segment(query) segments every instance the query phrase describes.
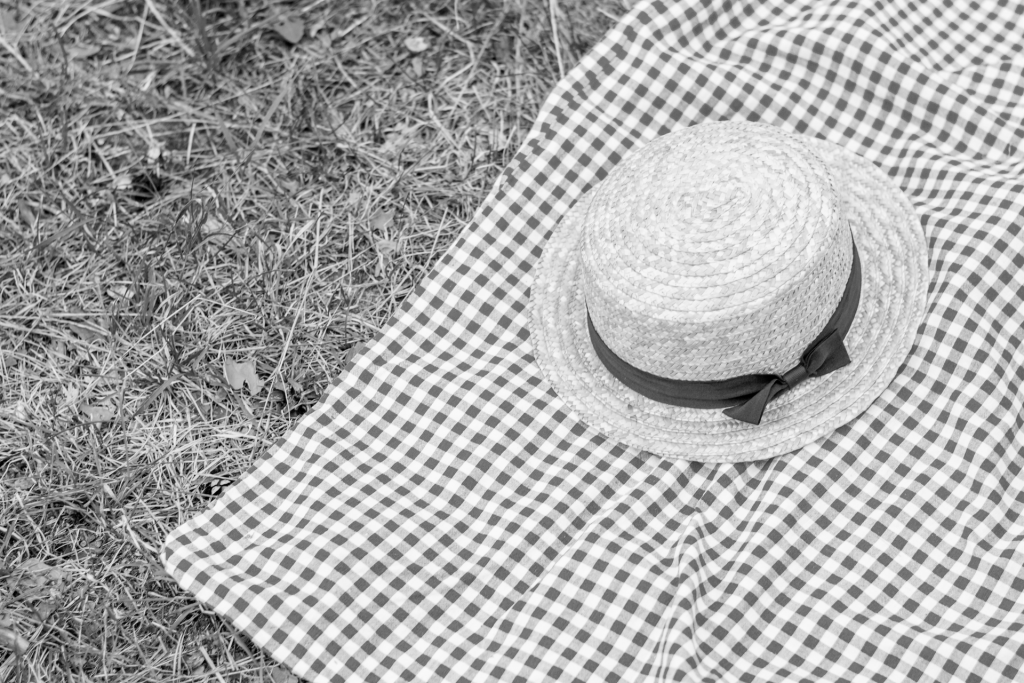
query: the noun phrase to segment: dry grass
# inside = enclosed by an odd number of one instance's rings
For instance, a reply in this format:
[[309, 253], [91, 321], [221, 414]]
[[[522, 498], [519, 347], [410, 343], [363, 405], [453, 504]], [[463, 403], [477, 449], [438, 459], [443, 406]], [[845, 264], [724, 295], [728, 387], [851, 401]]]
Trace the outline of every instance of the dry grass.
[[292, 679], [246, 639], [178, 589], [159, 566], [158, 550], [168, 531], [205, 508], [221, 479], [234, 480], [319, 397], [354, 345], [374, 336], [461, 231], [521, 142], [548, 90], [625, 11], [620, 0], [306, 1], [294, 3], [142, 0], [0, 0], [0, 681], [283, 681]]

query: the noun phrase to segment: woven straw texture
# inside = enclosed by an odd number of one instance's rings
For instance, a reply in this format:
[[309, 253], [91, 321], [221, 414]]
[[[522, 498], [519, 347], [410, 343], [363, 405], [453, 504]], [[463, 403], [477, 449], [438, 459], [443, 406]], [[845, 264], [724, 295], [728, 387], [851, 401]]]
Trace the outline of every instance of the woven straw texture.
[[[564, 245], [580, 255], [578, 286], [599, 332], [621, 358], [650, 373], [681, 380], [716, 380], [750, 373], [783, 372], [793, 366], [803, 349], [816, 337], [840, 301], [852, 264], [850, 233], [830, 171], [810, 149], [813, 138], [802, 139], [770, 125], [731, 121], [705, 123], [663, 136], [630, 155], [599, 186], [591, 189], [563, 219], [578, 229], [556, 232], [545, 247], [532, 290], [534, 298], [547, 289], [549, 277], [559, 278], [567, 293], [577, 285], [565, 277]], [[901, 205], [889, 223], [906, 223], [903, 214], [913, 210]]]
[[[858, 416], [884, 391], [906, 359], [923, 318], [929, 277], [924, 232], [909, 200], [881, 170], [832, 143], [786, 133], [772, 126], [742, 122], [705, 123], [666, 135], [635, 152], [572, 207], [545, 246], [532, 289], [530, 331], [539, 364], [556, 391], [589, 425], [620, 441], [658, 455], [710, 462], [739, 462], [767, 458], [798, 449]], [[803, 351], [824, 327], [841, 298], [852, 264], [851, 232], [862, 262], [862, 295], [854, 323], [845, 339], [852, 365], [820, 378], [810, 379], [769, 404], [760, 425], [749, 425], [714, 410], [674, 407], [643, 396], [619, 383], [595, 356], [585, 321], [588, 309], [601, 338], [623, 359], [646, 372], [682, 380], [718, 380], [751, 373], [782, 373], [796, 365]]]
[[[166, 568], [179, 584], [299, 675], [317, 683], [669, 683], [930, 682], [1007, 683], [1024, 679], [1024, 267], [1024, 2], [987, 2], [973, 10], [952, 2], [742, 2], [641, 3], [552, 91], [528, 139], [465, 232], [378, 339], [363, 350], [317, 405], [208, 510], [171, 532], [162, 553]], [[753, 462], [712, 464], [656, 456], [609, 438], [582, 419], [547, 383], [536, 361], [526, 310], [536, 265], [555, 226], [578, 200], [637, 146], [704, 120], [754, 120], [843, 147], [877, 167], [908, 196], [922, 224], [931, 263], [925, 316], [903, 367], [861, 415], [795, 452]]]

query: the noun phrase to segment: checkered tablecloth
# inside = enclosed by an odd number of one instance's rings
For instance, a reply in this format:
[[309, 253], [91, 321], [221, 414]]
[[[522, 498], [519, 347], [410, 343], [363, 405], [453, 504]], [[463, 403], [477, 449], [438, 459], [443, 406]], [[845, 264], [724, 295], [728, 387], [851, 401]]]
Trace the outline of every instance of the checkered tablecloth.
[[[332, 683], [448, 682], [453, 683], [941, 681], [1024, 681], [1024, 349], [1024, 2], [774, 1], [679, 2], [637, 5], [551, 93], [530, 135], [464, 233], [378, 339], [365, 348], [314, 409], [209, 510], [172, 532], [164, 548], [166, 568], [181, 585], [305, 679]], [[877, 163], [910, 197], [926, 230], [931, 272], [926, 316], [911, 354], [892, 384], [860, 418], [801, 451], [752, 463], [711, 465], [651, 456], [610, 440], [580, 421], [537, 372], [525, 315], [533, 268], [550, 231], [573, 202], [637, 144], [704, 119], [758, 120], [837, 143]]]

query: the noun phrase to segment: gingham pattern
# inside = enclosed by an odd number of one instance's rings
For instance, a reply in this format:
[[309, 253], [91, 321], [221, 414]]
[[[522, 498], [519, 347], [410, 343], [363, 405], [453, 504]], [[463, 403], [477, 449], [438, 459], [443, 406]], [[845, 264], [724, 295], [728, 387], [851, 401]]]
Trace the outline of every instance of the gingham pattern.
[[[340, 682], [843, 681], [1018, 681], [1024, 679], [1023, 352], [1024, 294], [1024, 2], [727, 2], [638, 5], [553, 91], [527, 141], [465, 232], [383, 333], [331, 387], [322, 402], [210, 509], [170, 534], [165, 549], [166, 567], [179, 583], [305, 679]], [[751, 463], [710, 465], [650, 456], [608, 440], [580, 421], [539, 377], [524, 316], [533, 265], [552, 227], [575, 199], [638, 142], [707, 118], [749, 118], [833, 141], [872, 160], [905, 190], [923, 220], [932, 271], [927, 314], [907, 363], [888, 389], [858, 419], [801, 451]]]

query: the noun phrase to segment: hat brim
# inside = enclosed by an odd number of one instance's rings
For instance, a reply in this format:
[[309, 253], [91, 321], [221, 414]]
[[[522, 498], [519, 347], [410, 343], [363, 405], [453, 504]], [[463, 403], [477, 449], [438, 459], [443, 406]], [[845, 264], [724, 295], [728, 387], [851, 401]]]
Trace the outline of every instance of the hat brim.
[[827, 435], [861, 415], [887, 389], [910, 353], [925, 311], [928, 282], [928, 254], [922, 226], [910, 202], [895, 183], [870, 162], [832, 143], [808, 137], [807, 144], [830, 167], [862, 261], [862, 294], [856, 316], [845, 342], [852, 364], [821, 378], [812, 378], [768, 404], [760, 425], [750, 425], [725, 416], [721, 410], [674, 407], [649, 399], [619, 383], [597, 359], [587, 332], [585, 303], [579, 280], [579, 244], [585, 215], [599, 185], [588, 190], [565, 215], [553, 231], [536, 266], [529, 311], [531, 339], [538, 364], [554, 391], [583, 421], [609, 438], [657, 455], [700, 462], [742, 462], [758, 460], [794, 451]]

